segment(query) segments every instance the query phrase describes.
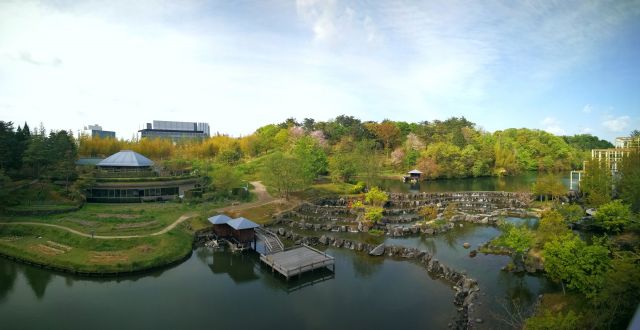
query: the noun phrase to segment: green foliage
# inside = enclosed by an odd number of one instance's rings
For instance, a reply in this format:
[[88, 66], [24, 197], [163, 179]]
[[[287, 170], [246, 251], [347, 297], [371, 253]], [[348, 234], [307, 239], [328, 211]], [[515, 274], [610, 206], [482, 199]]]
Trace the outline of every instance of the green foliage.
[[546, 202], [551, 195], [552, 200], [556, 200], [567, 193], [567, 189], [562, 183], [557, 176], [550, 174], [538, 176], [538, 177], [533, 185], [532, 190], [534, 194], [538, 195], [542, 199], [543, 196]]
[[383, 236], [385, 232], [379, 229], [371, 229], [367, 232], [371, 235], [376, 236]]
[[565, 283], [568, 288], [576, 290], [584, 294], [590, 299], [594, 298], [596, 294], [602, 287], [605, 279], [605, 275], [609, 268], [609, 250], [601, 240], [594, 240], [593, 245], [588, 245], [575, 234], [569, 233], [545, 244], [543, 254], [545, 262], [545, 269], [550, 278], [555, 281], [559, 282], [564, 286]]
[[612, 178], [611, 171], [608, 164], [604, 161], [592, 160], [585, 164], [585, 169], [580, 186], [581, 191], [586, 195], [586, 201], [589, 206], [596, 207], [611, 201], [613, 180]]
[[301, 160], [296, 157], [279, 152], [274, 152], [265, 159], [261, 175], [265, 184], [274, 188], [283, 197], [288, 198], [292, 192], [306, 188], [312, 183], [304, 172]]
[[378, 206], [374, 206], [370, 207], [367, 207], [365, 211], [364, 216], [365, 220], [373, 224], [377, 223], [378, 221], [382, 220], [383, 214], [383, 208]]
[[11, 179], [7, 176], [5, 175], [4, 170], [0, 169], [0, 207], [6, 206], [7, 202], [8, 202], [9, 190], [11, 182]]
[[381, 207], [387, 202], [389, 197], [387, 193], [377, 187], [372, 187], [365, 195], [365, 202], [369, 204], [374, 206]]
[[631, 214], [630, 207], [624, 204], [619, 200], [614, 200], [599, 207], [595, 215], [595, 224], [610, 232], [621, 232], [625, 226], [631, 223]]
[[580, 134], [572, 136], [563, 136], [562, 138], [571, 146], [583, 151], [589, 151], [592, 149], [602, 149], [613, 148], [614, 146], [608, 141], [600, 139], [597, 137], [590, 134]]
[[561, 213], [555, 210], [551, 210], [544, 213], [541, 218], [539, 224], [537, 231], [537, 242], [538, 246], [543, 246], [547, 242], [555, 239], [559, 236], [562, 236], [570, 232], [567, 223]]
[[637, 149], [630, 152], [628, 156], [624, 157], [618, 166], [619, 170], [619, 179], [617, 183], [618, 189], [621, 198], [631, 205], [631, 207], [634, 212], [640, 212], [640, 151]]
[[293, 145], [291, 152], [291, 154], [301, 161], [302, 171], [306, 178], [311, 181], [315, 179], [318, 175], [326, 173], [328, 169], [328, 163], [326, 153], [316, 140], [309, 136], [304, 136], [297, 139]]
[[438, 209], [437, 206], [433, 205], [428, 205], [426, 206], [425, 206], [419, 210], [419, 214], [424, 217], [424, 220], [428, 221], [432, 220], [436, 218], [438, 213]]
[[231, 166], [226, 163], [215, 164], [212, 171], [209, 175], [211, 179], [211, 187], [215, 190], [217, 194], [223, 196], [227, 196], [231, 195], [232, 189], [240, 187], [242, 181], [239, 172], [235, 168]]
[[625, 252], [618, 255], [611, 262], [611, 268], [605, 277], [603, 288], [596, 298], [596, 305], [598, 309], [598, 320], [600, 328], [619, 329], [625, 328], [628, 324], [633, 316], [640, 301], [640, 256], [636, 253]]
[[457, 209], [457, 204], [455, 203], [448, 203], [443, 212], [443, 214], [444, 218], [448, 220], [452, 218], [455, 214]]
[[531, 330], [569, 330], [580, 329], [580, 325], [579, 323], [581, 316], [571, 311], [564, 313], [561, 312], [555, 313], [546, 310], [543, 314], [532, 317], [526, 320], [524, 329]]
[[359, 181], [350, 189], [350, 193], [353, 194], [359, 194], [363, 192], [366, 188], [366, 183]]
[[563, 217], [567, 222], [572, 223], [579, 222], [585, 214], [585, 212], [581, 206], [577, 204], [566, 204], [558, 206], [557, 210]]
[[499, 241], [500, 245], [506, 246], [514, 251], [517, 255], [522, 255], [531, 248], [534, 242], [534, 235], [531, 230], [524, 226], [503, 225], [502, 229], [503, 233]]

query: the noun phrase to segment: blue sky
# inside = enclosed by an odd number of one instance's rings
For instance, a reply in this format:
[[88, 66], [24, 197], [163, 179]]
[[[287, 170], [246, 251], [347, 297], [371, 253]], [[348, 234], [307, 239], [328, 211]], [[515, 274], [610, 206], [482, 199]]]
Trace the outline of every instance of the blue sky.
[[213, 131], [235, 135], [249, 134], [259, 126], [292, 117], [324, 120], [347, 113], [365, 120], [388, 119], [414, 121], [441, 119], [463, 115], [488, 131], [514, 127], [540, 128], [558, 134], [591, 133], [610, 140], [640, 126], [640, 1], [321, 1], [317, 0], [275, 1], [34, 1], [0, 1], [0, 119], [34, 125], [43, 121], [47, 128], [76, 130], [94, 122], [129, 139], [143, 123], [157, 120], [209, 121]]

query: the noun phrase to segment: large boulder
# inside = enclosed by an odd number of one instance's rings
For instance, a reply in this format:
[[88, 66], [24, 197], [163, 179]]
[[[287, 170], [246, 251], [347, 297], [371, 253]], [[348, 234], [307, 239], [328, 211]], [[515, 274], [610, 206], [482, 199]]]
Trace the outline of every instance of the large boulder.
[[380, 244], [370, 251], [369, 252], [370, 255], [375, 256], [380, 256], [384, 254], [385, 250], [385, 246], [384, 244]]

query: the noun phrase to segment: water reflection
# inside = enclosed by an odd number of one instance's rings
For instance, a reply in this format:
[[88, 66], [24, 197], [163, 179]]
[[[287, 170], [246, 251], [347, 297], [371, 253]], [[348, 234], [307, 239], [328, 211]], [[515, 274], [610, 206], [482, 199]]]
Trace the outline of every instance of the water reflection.
[[375, 274], [380, 269], [384, 262], [384, 258], [380, 258], [365, 256], [359, 257], [352, 258], [352, 263], [355, 273], [356, 277], [361, 278], [368, 278]]
[[5, 301], [6, 297], [12, 290], [18, 274], [16, 264], [12, 262], [0, 262], [0, 302]]
[[23, 270], [23, 274], [26, 278], [27, 282], [32, 289], [36, 297], [40, 300], [43, 298], [48, 284], [52, 281], [52, 273], [35, 268], [31, 267], [24, 267]]
[[255, 271], [256, 262], [255, 257], [250, 256], [248, 253], [232, 253], [223, 249], [217, 249], [201, 248], [196, 251], [196, 255], [201, 261], [205, 263], [214, 274], [226, 274], [237, 284], [242, 284], [257, 280], [260, 278]]

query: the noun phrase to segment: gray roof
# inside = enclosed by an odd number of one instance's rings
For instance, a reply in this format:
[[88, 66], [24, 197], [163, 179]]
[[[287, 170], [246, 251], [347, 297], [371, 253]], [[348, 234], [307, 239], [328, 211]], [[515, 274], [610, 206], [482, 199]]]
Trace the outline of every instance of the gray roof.
[[229, 216], [222, 214], [214, 216], [208, 218], [209, 222], [215, 225], [221, 224], [225, 224], [232, 220]]
[[76, 161], [76, 165], [79, 165], [83, 166], [87, 165], [91, 165], [95, 166], [96, 165], [101, 161], [104, 159], [102, 158], [80, 158]]
[[408, 172], [408, 174], [421, 174], [424, 173], [416, 169], [413, 170]]
[[146, 167], [151, 166], [154, 164], [151, 160], [140, 154], [130, 150], [124, 150], [112, 155], [105, 159], [99, 162], [97, 165], [103, 167]]
[[227, 223], [228, 225], [237, 230], [248, 229], [259, 227], [259, 225], [245, 218], [241, 217], [228, 221]]

